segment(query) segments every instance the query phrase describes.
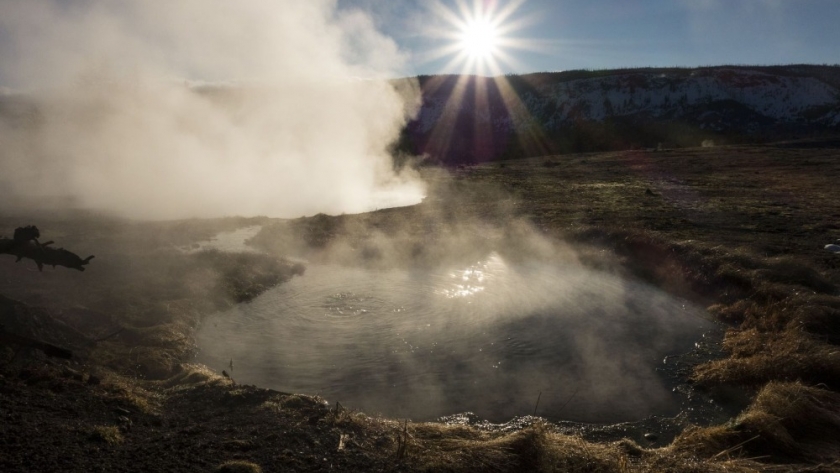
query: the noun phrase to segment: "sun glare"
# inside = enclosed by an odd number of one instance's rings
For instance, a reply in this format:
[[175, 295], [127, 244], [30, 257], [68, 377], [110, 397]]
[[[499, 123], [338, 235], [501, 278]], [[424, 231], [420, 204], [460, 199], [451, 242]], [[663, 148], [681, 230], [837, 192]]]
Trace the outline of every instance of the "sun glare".
[[473, 20], [466, 23], [461, 34], [460, 43], [463, 51], [473, 58], [488, 58], [493, 56], [496, 52], [499, 39], [499, 34], [496, 26], [487, 20]]
[[511, 56], [512, 50], [527, 48], [527, 41], [513, 37], [514, 32], [522, 29], [528, 19], [517, 18], [516, 12], [525, 0], [454, 0], [454, 5], [448, 6], [438, 0], [432, 3], [431, 9], [440, 22], [430, 27], [429, 34], [443, 40], [441, 47], [430, 52], [428, 57], [429, 61], [449, 57], [449, 62], [444, 67], [445, 71], [458, 67], [462, 74], [497, 75], [502, 73], [502, 64], [511, 65], [517, 61]]
[[[506, 73], [523, 68], [518, 57], [520, 52], [538, 52], [544, 43], [521, 36], [530, 25], [539, 22], [540, 14], [535, 8], [519, 10], [527, 0], [428, 0], [430, 14], [425, 33], [439, 45], [426, 51], [424, 62], [437, 64], [439, 74], [428, 79], [422, 84], [424, 91], [445, 94], [445, 103], [435, 120], [430, 136], [423, 147], [430, 152], [442, 156], [455, 156], [464, 162], [482, 162], [493, 159], [509, 147], [509, 135], [498, 136], [493, 122], [471, 118], [462, 112], [464, 104], [468, 104], [475, 116], [494, 116], [501, 106], [512, 116], [521, 116], [527, 109]], [[535, 126], [516, 131], [515, 141], [525, 149], [541, 152], [547, 151], [542, 131]], [[462, 290], [473, 290], [465, 285]]]

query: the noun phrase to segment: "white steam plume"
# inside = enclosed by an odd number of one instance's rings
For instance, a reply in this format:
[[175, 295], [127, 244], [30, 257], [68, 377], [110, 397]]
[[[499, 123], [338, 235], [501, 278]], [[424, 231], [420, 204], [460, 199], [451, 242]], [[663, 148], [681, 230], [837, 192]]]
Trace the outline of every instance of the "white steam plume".
[[396, 74], [405, 59], [393, 42], [376, 31], [368, 17], [357, 11], [338, 15], [331, 0], [271, 0], [87, 1], [6, 0], [0, 6], [0, 85], [22, 93], [0, 95], [0, 183], [6, 192], [22, 197], [69, 196], [79, 205], [139, 218], [172, 218], [235, 215], [296, 216], [317, 213], [357, 212], [419, 200], [423, 188], [412, 176], [395, 174], [387, 149], [417, 105], [418, 95], [385, 79]]

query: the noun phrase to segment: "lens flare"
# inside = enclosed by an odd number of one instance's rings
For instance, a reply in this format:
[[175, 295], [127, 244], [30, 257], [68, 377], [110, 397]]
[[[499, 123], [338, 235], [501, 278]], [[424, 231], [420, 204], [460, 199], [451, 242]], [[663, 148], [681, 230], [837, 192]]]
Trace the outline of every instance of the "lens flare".
[[[528, 127], [502, 133], [495, 129], [496, 124], [476, 117], [497, 116], [502, 109], [511, 117], [520, 117], [530, 113], [519, 94], [528, 87], [515, 86], [505, 72], [523, 68], [516, 58], [517, 52], [541, 53], [546, 43], [521, 36], [528, 26], [540, 22], [540, 8], [522, 8], [526, 0], [450, 0], [446, 3], [434, 0], [430, 4], [428, 23], [424, 28], [425, 34], [437, 42], [440, 47], [430, 48], [419, 60], [425, 63], [440, 62], [439, 74], [420, 79], [424, 97], [442, 97], [446, 101], [439, 106], [423, 108], [421, 121], [429, 135], [417, 147], [420, 152], [452, 162], [463, 163], [479, 163], [494, 160], [510, 149], [513, 140], [531, 155], [547, 154], [550, 149], [549, 142], [540, 127]], [[525, 122], [532, 122], [527, 116]]]
[[495, 25], [489, 21], [485, 20], [475, 20], [467, 23], [462, 31], [461, 40], [461, 46], [465, 52], [475, 59], [487, 59], [493, 57], [496, 52], [499, 39], [499, 34]]
[[456, 0], [453, 8], [440, 2], [433, 3], [431, 9], [435, 23], [427, 32], [430, 36], [441, 40], [442, 46], [428, 53], [427, 61], [434, 61], [445, 58], [450, 58], [444, 69], [449, 70], [460, 67], [460, 74], [501, 75], [502, 65], [518, 66], [511, 52], [518, 49], [532, 49], [531, 41], [516, 37], [516, 33], [530, 23], [531, 19], [522, 17], [516, 13], [525, 0], [513, 0], [505, 3], [493, 0], [474, 0], [471, 4], [465, 0]]

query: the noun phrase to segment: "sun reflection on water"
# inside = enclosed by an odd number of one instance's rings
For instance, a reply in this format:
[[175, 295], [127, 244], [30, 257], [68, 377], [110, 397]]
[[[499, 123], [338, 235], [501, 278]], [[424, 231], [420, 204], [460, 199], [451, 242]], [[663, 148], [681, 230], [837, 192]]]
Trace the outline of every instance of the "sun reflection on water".
[[464, 269], [452, 271], [448, 274], [449, 278], [444, 287], [436, 290], [435, 293], [450, 299], [469, 297], [485, 291], [487, 286], [491, 284], [506, 272], [507, 267], [504, 261], [497, 253], [493, 252], [488, 258]]
[[[699, 316], [704, 311], [643, 284], [575, 266], [534, 260], [506, 259], [496, 253], [446, 268], [397, 270], [381, 270], [311, 264], [305, 277], [296, 278], [249, 303], [220, 314], [202, 325], [196, 340], [202, 349], [196, 361], [221, 369], [237, 359], [237, 382], [257, 383], [288, 392], [314, 392], [360, 409], [425, 420], [467, 409], [495, 422], [533, 411], [533, 394], [542, 392], [541, 407], [546, 416], [567, 416], [574, 411], [575, 420], [613, 422], [635, 419], [654, 414], [675, 413], [680, 403], [660, 377], [661, 360], [667, 355], [685, 353], [708, 326]], [[580, 396], [573, 395], [578, 386], [583, 386]]]

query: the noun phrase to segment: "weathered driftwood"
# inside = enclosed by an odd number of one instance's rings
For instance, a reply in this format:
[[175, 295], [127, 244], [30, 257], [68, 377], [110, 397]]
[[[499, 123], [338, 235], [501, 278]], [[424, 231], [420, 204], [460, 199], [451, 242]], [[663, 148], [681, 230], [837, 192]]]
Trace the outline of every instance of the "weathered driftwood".
[[[83, 271], [85, 266], [94, 256], [83, 259], [71, 252], [62, 248], [51, 248], [52, 241], [41, 244], [38, 240], [40, 233], [37, 227], [31, 225], [15, 229], [13, 239], [0, 238], [0, 254], [8, 254], [16, 256], [18, 262], [25, 258], [34, 260], [41, 271], [44, 264], [55, 266], [59, 265]], [[67, 359], [74, 357], [71, 351], [54, 345], [6, 331], [4, 326], [0, 324], [0, 345], [11, 344], [39, 349], [49, 356]]]
[[24, 258], [33, 259], [40, 270], [44, 269], [42, 265], [63, 266], [81, 271], [85, 271], [85, 267], [94, 256], [92, 255], [84, 259], [75, 254], [63, 248], [51, 248], [52, 241], [41, 244], [38, 240], [40, 233], [36, 226], [19, 227], [15, 230], [13, 239], [0, 238], [0, 254], [10, 254], [17, 257], [16, 263]]

